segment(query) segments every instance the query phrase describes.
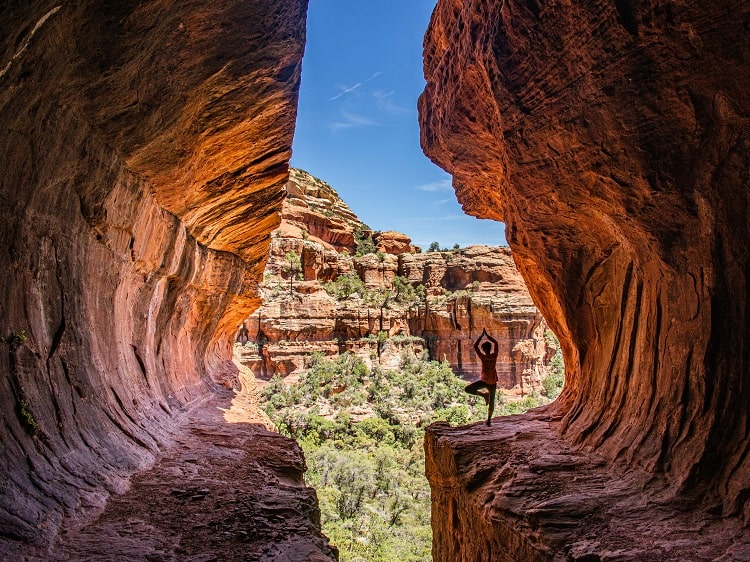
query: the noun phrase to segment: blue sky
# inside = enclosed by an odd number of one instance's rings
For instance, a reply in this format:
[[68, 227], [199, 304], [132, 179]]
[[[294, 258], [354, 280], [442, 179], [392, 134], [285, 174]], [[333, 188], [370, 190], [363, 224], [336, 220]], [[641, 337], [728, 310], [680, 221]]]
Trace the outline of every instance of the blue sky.
[[424, 249], [434, 240], [444, 246], [480, 244], [497, 245], [505, 244], [503, 223], [479, 220], [464, 214], [451, 187], [451, 177], [429, 161], [420, 150], [416, 102], [424, 86], [422, 67], [422, 41], [435, 0], [382, 0], [375, 2], [344, 0], [309, 0], [307, 44], [304, 58], [298, 117], [291, 165], [305, 170], [329, 183], [365, 223], [377, 230], [394, 230], [405, 233]]

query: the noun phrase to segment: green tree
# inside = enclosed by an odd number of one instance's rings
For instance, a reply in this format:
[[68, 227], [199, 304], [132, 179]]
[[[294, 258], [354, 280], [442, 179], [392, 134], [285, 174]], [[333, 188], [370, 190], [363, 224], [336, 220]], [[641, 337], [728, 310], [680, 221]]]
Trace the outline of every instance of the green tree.
[[354, 233], [354, 240], [356, 245], [356, 249], [355, 251], [357, 256], [362, 256], [367, 254], [376, 253], [377, 250], [373, 241], [372, 235], [368, 230], [367, 234], [365, 230], [362, 226], [356, 226]]
[[[454, 375], [447, 362], [427, 361], [404, 355], [400, 370], [387, 370], [376, 367], [371, 372], [362, 361], [349, 352], [331, 359], [319, 353], [311, 356], [307, 369], [295, 384], [287, 385], [279, 378], [272, 379], [261, 395], [265, 408], [281, 433], [297, 439], [304, 451], [308, 469], [305, 479], [317, 492], [324, 532], [340, 549], [342, 561], [365, 560], [379, 562], [419, 562], [430, 559], [431, 538], [429, 485], [424, 476], [424, 426], [439, 418], [459, 425], [485, 419], [486, 407], [483, 401], [464, 394], [465, 381]], [[517, 412], [539, 404], [539, 397], [527, 396], [524, 400], [506, 408], [499, 405], [500, 413]]]
[[365, 286], [363, 282], [356, 273], [339, 275], [335, 280], [327, 282], [324, 286], [325, 290], [329, 295], [334, 297], [338, 300], [345, 300], [356, 293], [362, 296], [365, 294]]
[[427, 251], [430, 252], [436, 252], [440, 251], [440, 245], [437, 241], [433, 241], [429, 246]]
[[369, 290], [367, 290], [364, 296], [364, 300], [368, 305], [379, 309], [379, 331], [383, 331], [384, 317], [384, 311], [389, 308], [390, 301], [393, 296], [393, 292], [391, 289], [383, 287]]
[[285, 255], [287, 263], [284, 267], [284, 271], [289, 275], [290, 285], [290, 295], [293, 295], [293, 282], [295, 277], [301, 278], [301, 275], [303, 270], [301, 258], [294, 250], [290, 250]]
[[401, 305], [408, 307], [414, 306], [423, 300], [425, 291], [424, 286], [420, 284], [415, 287], [409, 283], [408, 279], [402, 276], [396, 276], [393, 281], [393, 290], [395, 293], [394, 297], [395, 301]]

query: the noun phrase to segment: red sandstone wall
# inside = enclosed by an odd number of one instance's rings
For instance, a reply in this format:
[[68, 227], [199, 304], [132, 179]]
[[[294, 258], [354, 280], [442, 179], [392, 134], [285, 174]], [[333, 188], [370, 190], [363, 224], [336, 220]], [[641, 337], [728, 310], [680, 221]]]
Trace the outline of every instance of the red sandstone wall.
[[552, 412], [563, 417], [559, 429], [568, 442], [603, 455], [610, 462], [625, 463], [665, 477], [672, 497], [686, 509], [701, 508], [750, 521], [750, 332], [748, 306], [750, 147], [750, 6], [740, 2], [593, 1], [584, 3], [482, 0], [439, 0], [425, 39], [425, 75], [428, 83], [419, 105], [425, 152], [453, 175], [457, 194], [468, 213], [506, 221], [508, 244], [538, 306], [562, 341], [567, 369], [566, 388]]
[[[270, 232], [276, 227], [291, 146], [304, 37], [306, 1], [193, 3], [123, 1], [111, 4], [83, 1], [60, 3], [42, 0], [6, 3], [0, 19], [0, 271], [0, 336], [25, 331], [28, 339], [14, 352], [2, 346], [0, 367], [0, 552], [7, 539], [46, 540], [64, 520], [102, 502], [108, 493], [121, 487], [124, 477], [149, 463], [167, 442], [174, 417], [186, 403], [203, 395], [211, 377], [226, 377], [232, 333], [257, 303], [255, 284], [263, 270]], [[20, 413], [22, 400], [38, 426], [36, 434]]]

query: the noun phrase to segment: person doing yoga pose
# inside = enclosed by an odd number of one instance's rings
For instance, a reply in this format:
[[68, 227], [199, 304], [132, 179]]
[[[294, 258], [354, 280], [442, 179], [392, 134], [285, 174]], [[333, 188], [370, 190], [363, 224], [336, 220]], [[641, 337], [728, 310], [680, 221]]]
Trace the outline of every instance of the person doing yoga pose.
[[[479, 380], [466, 386], [465, 390], [467, 393], [483, 397], [488, 406], [488, 415], [486, 423], [487, 427], [491, 425], [491, 420], [494, 409], [497, 381], [496, 364], [498, 353], [498, 342], [493, 338], [483, 329], [482, 333], [476, 341], [474, 345], [474, 349], [479, 356], [482, 364], [481, 374]], [[488, 340], [480, 345], [480, 343], [485, 336]]]

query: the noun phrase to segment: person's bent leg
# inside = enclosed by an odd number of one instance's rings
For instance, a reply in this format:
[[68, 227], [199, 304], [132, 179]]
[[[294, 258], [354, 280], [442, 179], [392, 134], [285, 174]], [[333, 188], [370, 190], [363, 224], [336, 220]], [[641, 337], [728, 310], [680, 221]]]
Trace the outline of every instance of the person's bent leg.
[[479, 392], [480, 389], [488, 389], [490, 385], [489, 385], [480, 379], [480, 380], [470, 384], [465, 387], [465, 392], [478, 396], [481, 396], [484, 400], [486, 405], [489, 403], [489, 392]]
[[470, 384], [465, 387], [465, 392], [471, 394], [480, 396], [484, 394], [477, 391], [481, 388], [484, 388], [485, 384], [483, 381], [479, 380]]

